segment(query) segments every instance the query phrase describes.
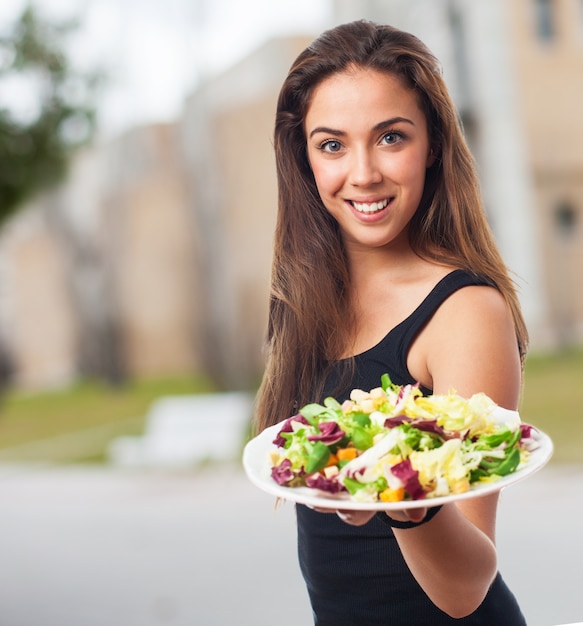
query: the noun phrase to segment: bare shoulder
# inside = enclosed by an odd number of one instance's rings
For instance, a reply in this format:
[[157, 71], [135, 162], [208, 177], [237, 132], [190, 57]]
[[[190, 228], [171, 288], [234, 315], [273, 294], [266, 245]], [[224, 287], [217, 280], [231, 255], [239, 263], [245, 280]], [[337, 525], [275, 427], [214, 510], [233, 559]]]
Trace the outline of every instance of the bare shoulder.
[[[508, 305], [500, 291], [496, 288], [482, 285], [469, 285], [458, 290], [448, 297], [437, 311], [435, 315], [436, 321], [443, 317], [451, 318], [452, 315], [458, 318], [458, 322], [472, 326], [489, 321], [506, 321], [513, 326], [512, 317]], [[478, 315], [478, 319], [473, 318]]]
[[465, 396], [481, 391], [487, 393], [497, 402], [509, 408], [516, 408], [520, 391], [521, 373], [518, 345], [512, 314], [502, 294], [495, 288], [484, 286], [466, 286], [453, 293], [439, 308], [419, 338], [419, 352], [422, 356], [426, 375], [431, 379], [431, 386], [436, 393], [444, 393], [452, 389]]

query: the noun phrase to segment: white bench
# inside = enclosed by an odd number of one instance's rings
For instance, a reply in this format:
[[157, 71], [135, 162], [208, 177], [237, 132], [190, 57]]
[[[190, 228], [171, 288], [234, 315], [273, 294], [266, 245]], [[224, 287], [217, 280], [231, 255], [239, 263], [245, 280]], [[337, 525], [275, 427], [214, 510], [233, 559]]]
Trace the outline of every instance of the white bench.
[[243, 392], [228, 392], [224, 393], [163, 397], [153, 404], [147, 415], [144, 435], [119, 437], [111, 442], [108, 448], [108, 458], [111, 464], [120, 467], [142, 467], [186, 468], [211, 460], [227, 461], [236, 459], [241, 453], [245, 436], [248, 431], [252, 413], [253, 395]]

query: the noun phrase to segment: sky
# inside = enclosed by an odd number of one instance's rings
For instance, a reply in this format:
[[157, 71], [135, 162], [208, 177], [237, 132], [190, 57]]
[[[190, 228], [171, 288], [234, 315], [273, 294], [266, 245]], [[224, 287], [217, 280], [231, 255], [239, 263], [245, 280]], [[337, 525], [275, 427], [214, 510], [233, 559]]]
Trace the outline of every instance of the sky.
[[[78, 18], [82, 24], [71, 41], [71, 57], [79, 67], [101, 67], [109, 79], [98, 106], [102, 137], [115, 136], [130, 127], [148, 122], [173, 120], [179, 115], [184, 98], [193, 88], [200, 77], [220, 72], [272, 36], [297, 33], [317, 34], [326, 24], [331, 0], [32, 0], [35, 7], [43, 14], [57, 19]], [[0, 0], [0, 32], [24, 9], [27, 0]], [[26, 100], [25, 90], [15, 83], [0, 96], [0, 104], [12, 96], [23, 109]]]

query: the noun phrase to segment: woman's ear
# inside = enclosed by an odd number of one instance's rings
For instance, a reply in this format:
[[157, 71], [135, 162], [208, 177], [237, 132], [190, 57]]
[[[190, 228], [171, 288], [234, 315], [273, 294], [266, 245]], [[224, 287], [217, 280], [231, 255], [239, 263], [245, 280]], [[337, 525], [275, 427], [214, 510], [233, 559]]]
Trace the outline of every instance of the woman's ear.
[[438, 155], [439, 151], [437, 146], [433, 144], [430, 148], [427, 158], [426, 164], [426, 168], [431, 168], [435, 163], [438, 157]]

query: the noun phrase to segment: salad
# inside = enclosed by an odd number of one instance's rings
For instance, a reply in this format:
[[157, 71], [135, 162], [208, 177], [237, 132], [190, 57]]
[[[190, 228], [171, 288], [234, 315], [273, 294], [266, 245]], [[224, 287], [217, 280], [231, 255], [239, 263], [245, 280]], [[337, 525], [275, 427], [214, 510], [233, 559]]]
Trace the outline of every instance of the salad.
[[392, 383], [388, 375], [383, 375], [380, 386], [368, 392], [357, 389], [351, 390], [350, 399], [341, 404], [331, 396], [321, 404], [307, 404], [297, 414], [284, 421], [273, 443], [276, 447], [271, 454], [271, 476], [277, 484], [289, 487], [306, 487], [330, 494], [341, 494], [359, 502], [395, 502], [445, 496], [466, 492], [478, 483], [495, 481], [519, 469], [537, 446], [538, 431], [532, 426], [522, 423], [517, 412], [500, 408], [483, 392], [466, 399], [454, 393], [424, 396], [418, 385], [399, 386]]

